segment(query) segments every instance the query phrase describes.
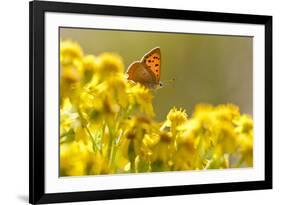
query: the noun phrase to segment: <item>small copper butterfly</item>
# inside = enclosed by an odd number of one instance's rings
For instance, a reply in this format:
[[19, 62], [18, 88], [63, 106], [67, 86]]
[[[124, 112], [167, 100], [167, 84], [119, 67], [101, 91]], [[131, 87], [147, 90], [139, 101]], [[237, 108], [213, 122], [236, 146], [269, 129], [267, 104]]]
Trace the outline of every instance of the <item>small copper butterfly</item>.
[[136, 61], [134, 62], [128, 67], [127, 72], [128, 77], [127, 79], [137, 83], [139, 83], [151, 89], [157, 89], [163, 87], [163, 83], [160, 81], [161, 65], [161, 55], [160, 48], [156, 47], [144, 55], [140, 61]]

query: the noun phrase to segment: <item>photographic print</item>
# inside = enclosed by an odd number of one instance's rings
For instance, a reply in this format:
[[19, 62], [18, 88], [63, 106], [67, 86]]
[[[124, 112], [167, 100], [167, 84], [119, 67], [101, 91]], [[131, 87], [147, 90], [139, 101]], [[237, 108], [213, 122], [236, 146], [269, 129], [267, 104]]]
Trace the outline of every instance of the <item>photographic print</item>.
[[248, 36], [222, 35], [135, 31], [61, 27], [59, 31], [60, 47], [60, 176], [73, 176], [163, 172], [239, 168], [251, 168], [253, 164], [253, 142], [254, 138], [253, 127], [253, 38]]
[[30, 6], [30, 60], [30, 86], [29, 202], [35, 204], [132, 198], [205, 193], [268, 189], [272, 189], [272, 16], [163, 9], [38, 1], [31, 1]]

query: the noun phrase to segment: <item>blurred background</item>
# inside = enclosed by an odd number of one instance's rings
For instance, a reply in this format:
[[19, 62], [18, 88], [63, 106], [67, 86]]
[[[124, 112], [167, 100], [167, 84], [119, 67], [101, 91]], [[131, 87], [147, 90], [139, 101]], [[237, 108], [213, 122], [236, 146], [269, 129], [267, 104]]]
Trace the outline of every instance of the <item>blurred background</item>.
[[126, 69], [134, 61], [140, 60], [144, 54], [158, 45], [161, 49], [161, 81], [167, 81], [174, 78], [174, 82], [154, 92], [154, 98], [153, 102], [157, 120], [164, 120], [167, 113], [173, 106], [185, 108], [189, 116], [192, 113], [194, 106], [199, 103], [209, 103], [215, 105], [219, 104], [232, 103], [238, 105], [242, 113], [246, 113], [252, 115], [253, 103], [253, 44], [252, 37], [192, 34], [174, 33], [145, 32], [104, 30], [71, 28], [60, 28], [60, 40], [70, 39], [79, 43], [83, 49], [85, 54], [99, 55], [103, 52], [111, 52], [118, 53], [123, 59]]

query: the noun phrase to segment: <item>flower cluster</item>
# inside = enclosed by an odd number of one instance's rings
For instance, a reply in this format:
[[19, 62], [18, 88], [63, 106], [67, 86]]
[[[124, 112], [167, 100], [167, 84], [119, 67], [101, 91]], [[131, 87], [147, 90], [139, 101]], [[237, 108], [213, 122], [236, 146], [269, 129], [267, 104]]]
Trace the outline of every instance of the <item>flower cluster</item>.
[[172, 108], [163, 122], [157, 122], [154, 117], [155, 115], [152, 104], [153, 96], [151, 91], [140, 84], [127, 81], [124, 71], [124, 65], [122, 59], [119, 55], [111, 53], [104, 53], [98, 56], [90, 55], [85, 55], [80, 45], [72, 41], [62, 41], [60, 45], [60, 175], [65, 176], [146, 172], [217, 169], [253, 166], [253, 122], [251, 116], [240, 114], [238, 106], [230, 104], [214, 106], [206, 104], [197, 105], [192, 115], [188, 116], [184, 109]]

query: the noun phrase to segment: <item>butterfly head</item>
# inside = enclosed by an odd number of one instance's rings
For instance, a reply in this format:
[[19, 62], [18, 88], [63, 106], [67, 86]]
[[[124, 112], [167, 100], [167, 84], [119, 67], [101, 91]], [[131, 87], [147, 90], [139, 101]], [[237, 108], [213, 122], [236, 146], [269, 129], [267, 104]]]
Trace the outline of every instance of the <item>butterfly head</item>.
[[172, 79], [170, 80], [162, 82], [160, 80], [158, 84], [156, 87], [156, 89], [163, 88], [163, 87], [172, 83], [176, 80], [174, 79]]
[[156, 89], [160, 89], [160, 88], [164, 87], [163, 81], [162, 83], [161, 81], [157, 84]]

